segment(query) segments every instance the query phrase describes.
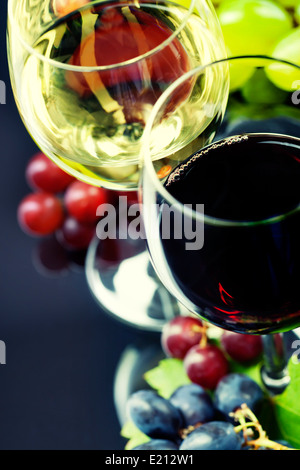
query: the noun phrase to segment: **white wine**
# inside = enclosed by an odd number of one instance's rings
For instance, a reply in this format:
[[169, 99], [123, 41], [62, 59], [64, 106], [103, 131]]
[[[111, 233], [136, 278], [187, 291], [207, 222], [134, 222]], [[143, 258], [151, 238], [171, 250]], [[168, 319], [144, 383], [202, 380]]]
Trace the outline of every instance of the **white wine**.
[[[41, 149], [61, 167], [78, 178], [92, 184], [115, 188], [136, 188], [139, 176], [138, 166], [143, 132], [146, 121], [154, 104], [165, 89], [178, 78], [196, 66], [208, 63], [224, 55], [222, 36], [216, 37], [195, 9], [190, 15], [183, 6], [168, 2], [123, 2], [92, 2], [62, 18], [57, 17], [28, 49], [16, 93], [21, 114], [30, 133]], [[200, 145], [197, 139], [201, 136], [201, 145], [212, 137], [227, 99], [225, 70], [220, 66], [221, 74], [203, 73], [196, 82], [191, 80], [189, 86], [182, 87], [172, 96], [158, 126], [152, 151], [160, 162], [158, 168], [174, 168], [181, 156], [177, 151], [188, 143], [195, 142], [196, 150]]]

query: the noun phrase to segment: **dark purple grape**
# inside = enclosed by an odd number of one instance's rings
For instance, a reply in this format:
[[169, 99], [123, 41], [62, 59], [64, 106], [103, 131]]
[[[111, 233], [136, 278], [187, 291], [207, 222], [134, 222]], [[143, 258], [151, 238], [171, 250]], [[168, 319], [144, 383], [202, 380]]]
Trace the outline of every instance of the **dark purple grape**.
[[133, 450], [178, 450], [178, 448], [174, 442], [168, 440], [160, 439], [153, 439], [149, 441], [134, 448]]
[[204, 424], [192, 432], [185, 438], [180, 446], [179, 450], [241, 450], [243, 441], [240, 435], [236, 433], [234, 427], [231, 423], [219, 421], [212, 421]]
[[170, 398], [170, 402], [180, 411], [183, 417], [183, 423], [184, 427], [193, 426], [196, 424], [211, 421], [215, 418], [215, 409], [211, 398], [207, 392], [200, 386], [196, 384], [189, 384], [180, 387], [174, 392]]
[[245, 403], [254, 413], [256, 410], [258, 405], [262, 400], [263, 396], [263, 392], [259, 385], [252, 379], [250, 377], [243, 374], [231, 373], [221, 379], [216, 388], [214, 395], [214, 406], [229, 420], [229, 414]]
[[179, 411], [167, 400], [160, 396], [152, 390], [141, 390], [134, 393], [128, 400], [127, 407], [129, 417], [140, 430], [151, 438], [162, 439], [170, 439], [172, 440], [177, 438], [179, 429], [182, 427], [182, 419]]

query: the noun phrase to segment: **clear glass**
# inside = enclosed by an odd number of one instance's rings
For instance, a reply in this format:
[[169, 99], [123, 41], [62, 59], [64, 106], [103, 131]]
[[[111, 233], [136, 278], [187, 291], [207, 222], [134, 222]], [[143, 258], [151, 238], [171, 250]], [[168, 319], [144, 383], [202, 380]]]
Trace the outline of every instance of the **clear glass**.
[[[299, 298], [300, 272], [300, 196], [299, 189], [300, 161], [300, 120], [299, 99], [300, 67], [287, 62], [265, 57], [244, 57], [225, 60], [229, 65], [231, 77], [230, 87], [231, 92], [224, 121], [213, 143], [192, 155], [186, 147], [185, 160], [163, 180], [158, 178], [150, 142], [169, 99], [192, 75], [200, 73], [197, 69], [178, 80], [157, 101], [146, 126], [143, 145], [142, 208], [148, 247], [152, 261], [158, 275], [171, 294], [189, 310], [221, 328], [243, 333], [264, 335], [266, 347], [266, 362], [263, 378], [274, 388], [276, 384], [284, 387], [287, 383], [284, 357], [276, 358], [272, 333], [287, 331], [300, 326], [300, 302]], [[219, 63], [207, 65], [210, 70], [219, 67]]]
[[[168, 104], [169, 98], [185, 81], [189, 81], [191, 73], [199, 74], [197, 69], [173, 84], [157, 102], [145, 131], [145, 156], [143, 178], [143, 211], [147, 240], [151, 256], [163, 282], [193, 311], [202, 315], [210, 321], [224, 327], [253, 333], [277, 331], [295, 326], [300, 322], [300, 300], [298, 307], [293, 307], [293, 311], [271, 313], [263, 304], [270, 305], [260, 292], [261, 303], [250, 302], [249, 310], [243, 306], [245, 302], [239, 301], [240, 297], [256, 299], [255, 279], [252, 284], [245, 274], [254, 267], [246, 256], [244, 263], [235, 262], [238, 267], [234, 286], [243, 284], [243, 278], [248, 279], [242, 295], [230, 293], [221, 292], [218, 286], [222, 279], [214, 280], [218, 285], [206, 287], [214, 273], [222, 264], [222, 272], [226, 273], [231, 268], [225, 263], [225, 258], [234, 263], [239, 253], [246, 249], [250, 253], [257, 251], [261, 237], [268, 237], [271, 244], [276, 229], [277, 244], [281, 235], [280, 230], [300, 230], [300, 224], [298, 218], [290, 227], [291, 217], [300, 217], [299, 199], [296, 199], [295, 206], [285, 213], [264, 219], [243, 220], [243, 211], [246, 201], [240, 200], [242, 193], [237, 193], [235, 198], [231, 198], [231, 212], [238, 214], [239, 219], [218, 218], [202, 212], [200, 207], [198, 212], [187, 206], [197, 201], [193, 200], [182, 202], [175, 197], [171, 189], [177, 181], [193, 169], [193, 165], [208, 155], [207, 159], [211, 158], [217, 148], [225, 158], [235, 144], [241, 153], [241, 159], [246, 147], [241, 143], [254, 140], [253, 150], [259, 152], [259, 142], [271, 136], [272, 141], [286, 142], [298, 156], [300, 149], [300, 142], [299, 138], [269, 134], [269, 128], [264, 132], [264, 122], [267, 127], [268, 119], [259, 121], [260, 129], [259, 138], [255, 140], [255, 134], [250, 138], [245, 130], [239, 135], [215, 142], [196, 153], [192, 159], [187, 147], [184, 161], [163, 181], [158, 177], [149, 140], [159, 124], [161, 114]], [[169, 230], [165, 237], [161, 225], [162, 207], [163, 203], [173, 208], [176, 216], [177, 212], [184, 216], [185, 220], [178, 219], [178, 227], [189, 219], [199, 223], [199, 243], [189, 241], [185, 232], [180, 238], [176, 232], [176, 219], [174, 224], [175, 230]], [[273, 59], [260, 59], [257, 69], [253, 58], [250, 58], [251, 81], [256, 71], [272, 78], [275, 63]], [[259, 109], [274, 107], [274, 103], [267, 103], [267, 93], [263, 90], [260, 97]], [[246, 105], [246, 112], [254, 112], [253, 101], [258, 99], [257, 93], [253, 93]], [[246, 70], [247, 59], [232, 59], [231, 63], [236, 68], [240, 67]], [[294, 263], [299, 263], [295, 272], [300, 283], [300, 252], [294, 250]], [[213, 176], [220, 178], [218, 166], [212, 166], [207, 176], [213, 184]], [[170, 245], [178, 238], [178, 243], [172, 247], [174, 257], [178, 258], [178, 272], [174, 272], [176, 264], [175, 259], [169, 258]], [[225, 196], [214, 187], [215, 193], [208, 195], [215, 201]], [[293, 96], [283, 90], [284, 101], [293, 104]], [[239, 112], [234, 109], [234, 95], [228, 105], [228, 113]], [[195, 187], [189, 192], [189, 197], [196, 197], [200, 189]], [[196, 266], [199, 266], [198, 275], [203, 286], [196, 292], [198, 282]], [[263, 267], [259, 264], [260, 258], [255, 257], [257, 272]], [[236, 176], [230, 168], [224, 179]], [[226, 191], [236, 191], [233, 180]], [[296, 280], [290, 276], [288, 284], [297, 285]], [[219, 63], [207, 66], [208, 69], [218, 69]], [[275, 275], [270, 261], [269, 276]], [[289, 305], [289, 298], [283, 298], [283, 305]], [[253, 162], [245, 161], [246, 166], [256, 163], [253, 154]], [[227, 296], [235, 300], [230, 303], [223, 299]], [[294, 67], [300, 79], [300, 67]], [[205, 201], [198, 200], [196, 204], [203, 205]], [[267, 78], [270, 89], [274, 85]], [[208, 291], [218, 293], [215, 298]], [[236, 242], [229, 245], [227, 238]], [[257, 184], [251, 173], [253, 185]], [[298, 76], [292, 76], [292, 84]], [[276, 90], [274, 86], [273, 92], [276, 100]], [[190, 275], [186, 270], [190, 265]], [[280, 89], [277, 98], [281, 99]], [[240, 109], [241, 116], [245, 111]], [[288, 67], [282, 63], [280, 67]], [[221, 136], [222, 128], [217, 136]], [[294, 89], [291, 94], [296, 96]], [[180, 189], [177, 193], [181, 197]], [[269, 295], [266, 288], [265, 295]], [[248, 125], [253, 126], [253, 121]], [[288, 270], [285, 275], [290, 275]]]
[[[90, 184], [116, 189], [136, 189], [138, 183], [141, 140], [145, 124], [155, 102], [171, 83], [189, 70], [201, 64], [208, 63], [225, 56], [224, 42], [215, 11], [209, 0], [190, 0], [180, 3], [159, 0], [97, 1], [79, 0], [73, 3], [76, 10], [72, 11], [58, 8], [54, 0], [9, 0], [8, 29], [8, 54], [11, 79], [16, 101], [22, 118], [29, 132], [43, 152], [59, 166], [76, 177]], [[179, 93], [161, 118], [161, 123], [151, 145], [161, 168], [176, 166], [181, 157], [180, 149], [188, 144], [195, 150], [213, 137], [227, 99], [225, 70], [215, 78], [210, 71], [196, 87], [192, 81]], [[170, 151], [165, 155], [166, 145]], [[163, 141], [161, 148], [156, 144]]]
[[[132, 225], [130, 221], [136, 208], [133, 204], [129, 209], [120, 196], [118, 203], [118, 211], [119, 217], [114, 218], [116, 223], [106, 225], [107, 219], [104, 219], [104, 224], [98, 224], [97, 236], [89, 247], [86, 262], [86, 273], [87, 281], [93, 295], [102, 308], [108, 311], [110, 315], [116, 317], [120, 320], [137, 328], [160, 331], [167, 318], [180, 314], [182, 310], [178, 303], [166, 290], [160, 282], [150, 264], [144, 240], [137, 234], [132, 234]], [[229, 90], [229, 70], [226, 63], [220, 63], [218, 67], [213, 68], [200, 67], [197, 74], [192, 73], [189, 80], [179, 90], [179, 100], [177, 90], [173, 94], [171, 86], [166, 107], [159, 119], [159, 125], [153, 134], [151, 144], [154, 160], [153, 164], [159, 178], [163, 178], [172, 171], [185, 156], [186, 148], [191, 152], [195, 151], [195, 144], [199, 148], [212, 140], [224, 116]], [[164, 120], [181, 123], [182, 112], [186, 112], [189, 117], [184, 127], [179, 126], [175, 135], [168, 131], [161, 134], [161, 127]], [[107, 263], [107, 255], [110, 251], [110, 245], [114, 245], [113, 253], [119, 253], [118, 260], [113, 263]], [[188, 96], [181, 102], [182, 91], [190, 90]], [[178, 152], [174, 152], [174, 147], [179, 148]], [[164, 154], [168, 158], [161, 158]], [[132, 214], [127, 214], [128, 209]], [[220, 85], [215, 87], [216, 82]]]

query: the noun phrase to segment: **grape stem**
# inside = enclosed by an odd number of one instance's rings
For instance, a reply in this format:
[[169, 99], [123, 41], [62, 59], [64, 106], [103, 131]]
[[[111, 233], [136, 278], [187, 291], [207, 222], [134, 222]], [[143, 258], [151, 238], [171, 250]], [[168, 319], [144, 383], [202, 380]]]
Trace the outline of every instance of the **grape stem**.
[[201, 333], [201, 337], [199, 345], [201, 349], [202, 348], [206, 347], [208, 340], [207, 331], [209, 327], [206, 323], [203, 323], [203, 326], [193, 325], [192, 329], [194, 332]]
[[[235, 426], [235, 432], [238, 433], [243, 432], [244, 439], [245, 441], [244, 445], [252, 447], [255, 451], [262, 447], [269, 449], [278, 450], [294, 450], [277, 442], [270, 440], [253, 412], [249, 408], [246, 404], [242, 404], [241, 407], [234, 412], [229, 415], [241, 424]], [[255, 436], [255, 431], [258, 437], [254, 438]]]
[[190, 425], [186, 428], [182, 429], [179, 431], [179, 435], [181, 439], [185, 439], [188, 435], [203, 424], [204, 423], [199, 422], [194, 425]]

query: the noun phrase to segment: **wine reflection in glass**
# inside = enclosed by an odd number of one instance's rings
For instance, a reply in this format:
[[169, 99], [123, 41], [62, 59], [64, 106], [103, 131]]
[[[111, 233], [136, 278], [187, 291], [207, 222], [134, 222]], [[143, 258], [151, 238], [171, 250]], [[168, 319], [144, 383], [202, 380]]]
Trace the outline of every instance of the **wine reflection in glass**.
[[[174, 81], [194, 67], [225, 57], [224, 43], [217, 17], [210, 0], [190, 0], [182, 2], [156, 1], [149, 0], [95, 1], [80, 0], [73, 2], [74, 10], [58, 0], [8, 0], [8, 55], [12, 86], [20, 114], [29, 132], [43, 152], [64, 170], [86, 183], [114, 190], [136, 190], [138, 185], [141, 140], [146, 122], [154, 104], [161, 95]], [[214, 77], [209, 74], [202, 74], [202, 80], [195, 88], [193, 80], [181, 88], [163, 116], [153, 143], [157, 160], [157, 170], [176, 167], [181, 158], [180, 149], [188, 144], [193, 151], [211, 141], [223, 116], [228, 94], [228, 81], [225, 68]], [[88, 282], [95, 295], [108, 310], [116, 308], [116, 316], [126, 318], [122, 297], [113, 279], [105, 287], [99, 271], [93, 263], [95, 250], [107, 250], [96, 238], [90, 256], [92, 267], [87, 267]], [[130, 309], [135, 311], [135, 317], [128, 319], [129, 324], [143, 323], [139, 308], [132, 308], [133, 298], [132, 294]], [[134, 261], [125, 277], [134, 287], [137, 268]], [[132, 251], [135, 247], [129, 242], [124, 248], [125, 252]], [[142, 269], [141, 277], [148, 278], [144, 261]], [[137, 252], [145, 250], [143, 245], [137, 247]], [[122, 265], [122, 256], [116, 264]], [[149, 315], [145, 312], [145, 323]], [[149, 319], [151, 325], [157, 321]]]
[[[164, 90], [175, 80], [195, 66], [207, 63], [224, 56], [224, 44], [214, 10], [206, 0], [191, 0], [184, 6], [172, 2], [136, 1], [82, 1], [83, 6], [65, 15], [55, 7], [57, 0], [38, 2], [31, 0], [10, 0], [8, 22], [9, 61], [12, 83], [20, 113], [30, 133], [45, 153], [65, 170], [88, 183], [115, 189], [137, 189], [139, 173], [138, 167], [141, 139], [145, 123], [154, 103]], [[160, 140], [168, 134], [171, 143], [175, 133], [189, 125], [187, 115], [183, 113], [180, 122], [165, 119], [160, 128]], [[190, 91], [190, 86], [176, 96], [180, 103]], [[208, 123], [203, 115], [203, 128]], [[181, 134], [182, 141], [187, 138]]]
[[[151, 139], [169, 102], [183, 85], [200, 72], [196, 69], [188, 73], [172, 85], [158, 100], [147, 123], [145, 132], [142, 188], [144, 221], [150, 255], [159, 276], [170, 292], [192, 312], [222, 328], [241, 333], [262, 335], [265, 347], [265, 363], [262, 370], [262, 377], [267, 387], [276, 392], [283, 389], [289, 381], [283, 351], [278, 350], [274, 334], [291, 330], [300, 326], [300, 299], [299, 295], [300, 275], [300, 194], [299, 190], [300, 170], [300, 111], [294, 106], [295, 84], [300, 80], [300, 67], [287, 62], [265, 57], [235, 58], [224, 59], [229, 64], [232, 90], [224, 122], [214, 142], [193, 154], [186, 149], [186, 158], [163, 181], [158, 179], [151, 147]], [[219, 63], [207, 65], [208, 70], [219, 67]], [[234, 91], [238, 82], [238, 93]]]

